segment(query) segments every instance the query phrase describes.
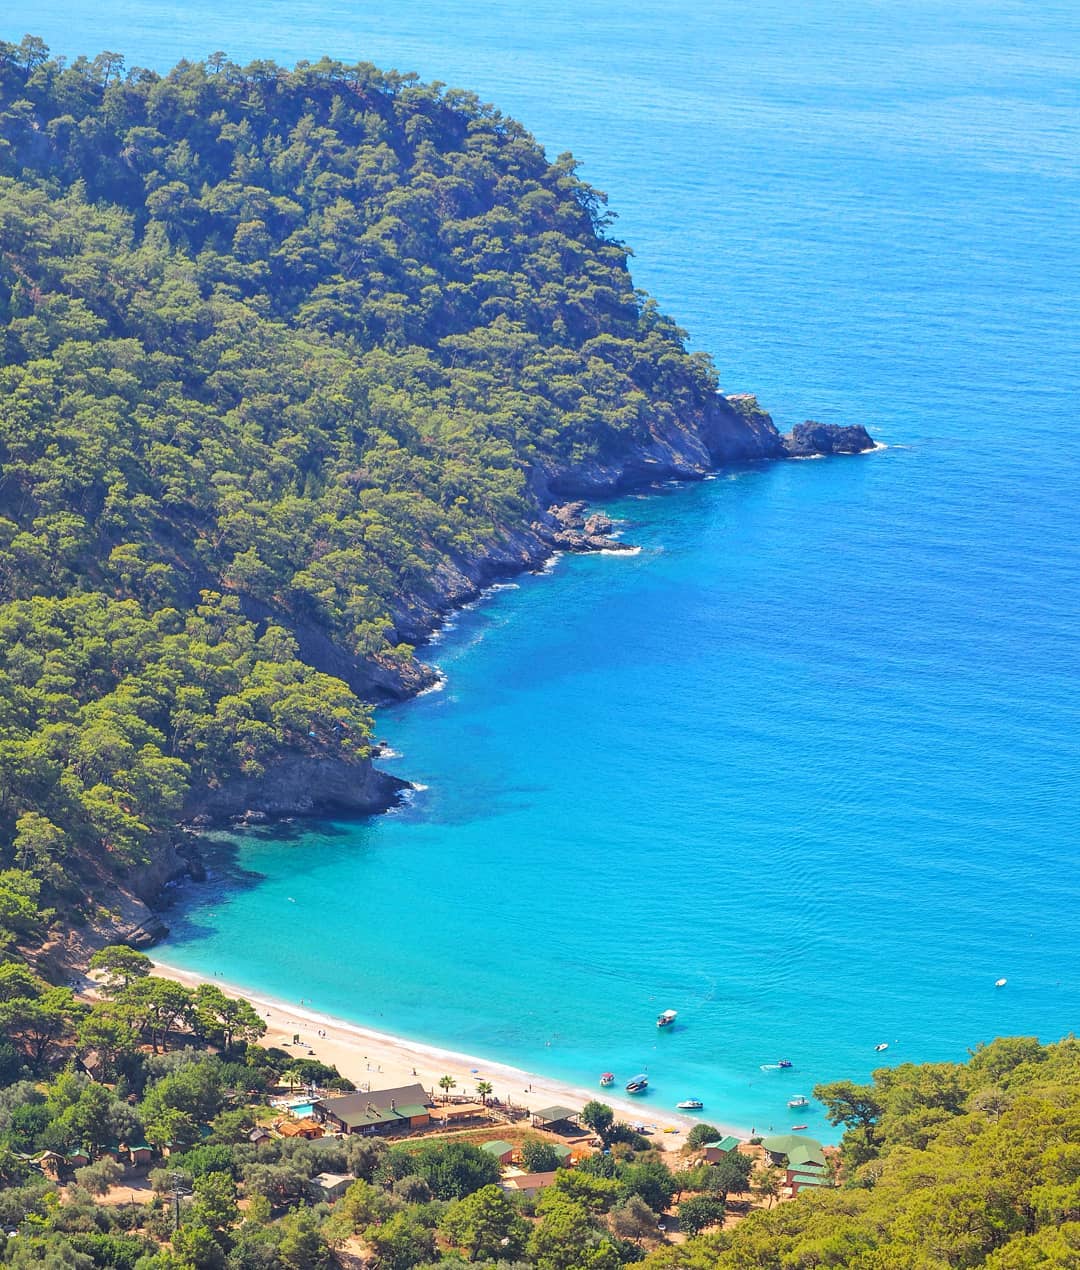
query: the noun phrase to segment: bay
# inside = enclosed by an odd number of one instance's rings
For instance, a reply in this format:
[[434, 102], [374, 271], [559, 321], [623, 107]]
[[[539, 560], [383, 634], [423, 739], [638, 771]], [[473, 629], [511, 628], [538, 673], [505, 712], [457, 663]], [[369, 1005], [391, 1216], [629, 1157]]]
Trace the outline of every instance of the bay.
[[[540, 0], [526, 11], [505, 3], [188, 3], [15, 1], [0, 19], [6, 39], [32, 30], [68, 57], [109, 47], [157, 69], [222, 47], [234, 58], [361, 58], [474, 89], [526, 123], [552, 155], [572, 148], [585, 178], [609, 192], [636, 276], [716, 359], [725, 390], [755, 390], [785, 426], [807, 417], [865, 424], [891, 448], [865, 457], [761, 467], [614, 505], [641, 554], [569, 559], [468, 611], [430, 652], [447, 674], [446, 690], [379, 716], [401, 773], [428, 786], [399, 812], [367, 822], [295, 826], [292, 836], [243, 835], [234, 864], [180, 916], [167, 959], [374, 1026], [588, 1083], [598, 1071], [649, 1068], [657, 1107], [695, 1093], [718, 1119], [760, 1126], [787, 1122], [786, 1098], [821, 1079], [868, 1074], [885, 1040], [889, 1059], [963, 1058], [966, 1047], [1004, 1032], [1062, 1036], [1078, 1019], [1077, 848], [1080, 743], [1078, 474], [1070, 434], [1080, 395], [1080, 16], [1073, 6], [989, 0], [754, 5]], [[653, 1017], [676, 1007], [682, 1027], [657, 1036]], [[797, 1063], [790, 1076], [758, 1070], [781, 1055]]]

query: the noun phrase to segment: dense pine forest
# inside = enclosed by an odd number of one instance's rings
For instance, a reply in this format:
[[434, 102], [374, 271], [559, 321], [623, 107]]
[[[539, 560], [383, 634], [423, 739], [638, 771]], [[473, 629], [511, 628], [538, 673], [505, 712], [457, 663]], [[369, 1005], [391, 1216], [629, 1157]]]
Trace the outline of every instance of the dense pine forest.
[[0, 918], [7, 942], [40, 940], [51, 909], [79, 907], [91, 879], [140, 865], [175, 821], [190, 792], [239, 776], [256, 779], [284, 753], [364, 763], [371, 734], [367, 700], [421, 682], [411, 646], [442, 608], [490, 568], [520, 567], [538, 555], [550, 491], [585, 469], [617, 474], [625, 456], [663, 436], [694, 435], [722, 403], [708, 358], [686, 353], [681, 332], [632, 284], [625, 247], [612, 238], [603, 197], [578, 179], [569, 155], [550, 163], [525, 129], [471, 95], [363, 64], [233, 65], [221, 53], [163, 75], [125, 66], [113, 52], [67, 64], [32, 38], [0, 46]]
[[[570, 155], [550, 161], [525, 129], [469, 94], [363, 64], [183, 62], [167, 75], [128, 67], [115, 52], [67, 63], [30, 37], [0, 46], [0, 1263], [17, 1267], [146, 1270], [301, 1270], [347, 1263], [398, 1270], [431, 1265], [576, 1270], [822, 1267], [1019, 1270], [1080, 1264], [1080, 1048], [1014, 1037], [976, 1050], [966, 1064], [905, 1065], [814, 1090], [844, 1134], [827, 1186], [780, 1203], [777, 1173], [750, 1156], [705, 1164], [698, 1132], [681, 1153], [661, 1153], [596, 1103], [587, 1108], [602, 1148], [534, 1197], [507, 1194], [495, 1159], [470, 1141], [292, 1140], [271, 1128], [270, 1094], [298, 1083], [349, 1089], [339, 1072], [265, 1044], [260, 1014], [208, 984], [193, 990], [154, 976], [140, 952], [109, 946], [92, 959], [99, 986], [90, 996], [49, 980], [40, 952], [73, 926], [105, 918], [117, 885], [144, 866], [208, 789], [274, 774], [287, 756], [365, 772], [372, 744], [370, 702], [424, 682], [413, 650], [446, 606], [495, 573], [538, 561], [558, 524], [552, 501], [669, 471], [700, 470], [726, 453], [717, 438], [741, 417], [743, 458], [780, 453], [768, 418], [718, 397], [715, 369], [633, 283], [603, 197], [579, 179]], [[115, 1203], [116, 1183], [144, 1156], [150, 1184], [139, 1202]], [[313, 1177], [346, 1174], [350, 1186], [332, 1207], [313, 1194]], [[535, 1167], [554, 1164], [549, 1142], [521, 1148]]]

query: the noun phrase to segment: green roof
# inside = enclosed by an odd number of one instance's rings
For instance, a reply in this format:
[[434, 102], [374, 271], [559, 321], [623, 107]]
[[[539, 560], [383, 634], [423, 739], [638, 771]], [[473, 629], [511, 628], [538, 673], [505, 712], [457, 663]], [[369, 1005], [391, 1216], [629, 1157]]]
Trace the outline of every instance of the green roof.
[[556, 1105], [545, 1108], [533, 1113], [534, 1118], [546, 1122], [554, 1122], [571, 1119], [578, 1115], [580, 1111], [564, 1106]]
[[[805, 1149], [815, 1152], [823, 1164], [824, 1160], [822, 1144], [808, 1137], [794, 1134], [779, 1134], [762, 1138], [762, 1145], [769, 1153], [785, 1155], [791, 1160], [793, 1150], [797, 1152], [801, 1149]], [[804, 1155], [799, 1162], [805, 1162], [812, 1157]]]
[[792, 1169], [792, 1183], [801, 1186], [832, 1186], [832, 1180], [819, 1172], [808, 1172]]
[[144, 1150], [148, 1151], [152, 1151], [152, 1147], [148, 1144], [144, 1142], [130, 1144], [127, 1149], [130, 1151], [140, 1151]]
[[563, 1159], [567, 1159], [571, 1156], [572, 1152], [571, 1148], [563, 1144], [552, 1144], [552, 1149], [558, 1158]]
[[789, 1164], [792, 1168], [804, 1165], [811, 1164], [823, 1168], [826, 1162], [823, 1150], [817, 1143], [808, 1143], [796, 1146], [786, 1153]]
[[704, 1144], [704, 1149], [717, 1149], [724, 1152], [729, 1152], [740, 1144], [741, 1139], [732, 1135], [727, 1135], [718, 1140]]
[[417, 1117], [430, 1114], [430, 1108], [420, 1105], [406, 1105], [393, 1108], [373, 1108], [369, 1110], [336, 1113], [342, 1121], [351, 1128], [390, 1123], [399, 1123]]
[[500, 1140], [491, 1140], [481, 1144], [480, 1149], [495, 1156], [501, 1156], [513, 1150], [512, 1144], [506, 1141]]

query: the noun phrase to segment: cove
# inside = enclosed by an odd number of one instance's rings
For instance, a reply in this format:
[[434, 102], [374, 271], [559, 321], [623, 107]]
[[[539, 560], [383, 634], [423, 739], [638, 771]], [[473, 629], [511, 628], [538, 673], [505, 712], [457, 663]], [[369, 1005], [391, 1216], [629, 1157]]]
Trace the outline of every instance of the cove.
[[[615, 506], [640, 555], [569, 559], [470, 610], [432, 651], [448, 675], [446, 690], [381, 715], [378, 729], [402, 755], [392, 769], [429, 786], [399, 813], [361, 824], [292, 825], [288, 838], [249, 833], [208, 890], [192, 891], [165, 958], [380, 1028], [587, 1082], [606, 1067], [628, 1075], [649, 1064], [655, 1107], [697, 1093], [716, 1120], [786, 1126], [786, 1098], [822, 1079], [866, 1075], [879, 1060], [961, 1058], [968, 1046], [1006, 1032], [1057, 1038], [1076, 1024], [1080, 625], [1080, 485], [1071, 439], [1080, 392], [1079, 16], [1074, 5], [926, 0], [912, 6], [812, 0], [804, 6], [568, 3], [436, 5], [429, 0], [268, 4], [260, 25], [237, 2], [46, 1], [8, 6], [8, 39], [33, 29], [68, 57], [109, 47], [156, 69], [222, 47], [234, 58], [362, 57], [474, 89], [524, 121], [553, 155], [571, 147], [620, 216], [613, 230], [635, 248], [634, 274], [716, 359], [725, 390], [754, 390], [785, 428], [808, 417], [865, 425], [891, 448], [866, 457], [757, 468]], [[669, 1005], [683, 1028], [658, 1037], [652, 1019]], [[790, 1077], [758, 1071], [779, 1056], [798, 1064]]]
[[[567, 557], [461, 614], [432, 650], [447, 678], [444, 690], [380, 715], [379, 731], [401, 755], [391, 766], [425, 785], [403, 809], [363, 824], [294, 825], [288, 838], [255, 831], [238, 836], [237, 864], [260, 877], [241, 887], [226, 873], [173, 928], [165, 959], [375, 1027], [589, 1085], [606, 1068], [628, 1076], [648, 1066], [654, 1110], [696, 1094], [715, 1117], [746, 1126], [786, 1125], [786, 1099], [823, 1079], [868, 1075], [887, 1041], [890, 1061], [963, 1058], [965, 1047], [1007, 1032], [1057, 1036], [1080, 1004], [1073, 976], [1078, 937], [1059, 917], [1076, 899], [1075, 883], [1055, 875], [1055, 903], [1044, 892], [1073, 814], [1068, 773], [1078, 756], [1063, 725], [1056, 753], [1046, 745], [1055, 668], [1035, 662], [1002, 679], [1010, 648], [1032, 643], [1048, 614], [1002, 589], [1001, 629], [970, 621], [973, 604], [985, 602], [984, 580], [925, 535], [916, 492], [935, 460], [924, 450], [898, 448], [866, 456], [754, 468], [613, 505], [640, 555]], [[680, 1026], [658, 1035], [655, 1014], [676, 1007]], [[761, 1073], [777, 1057], [792, 1058], [794, 1071]], [[829, 1132], [815, 1109], [810, 1131]]]

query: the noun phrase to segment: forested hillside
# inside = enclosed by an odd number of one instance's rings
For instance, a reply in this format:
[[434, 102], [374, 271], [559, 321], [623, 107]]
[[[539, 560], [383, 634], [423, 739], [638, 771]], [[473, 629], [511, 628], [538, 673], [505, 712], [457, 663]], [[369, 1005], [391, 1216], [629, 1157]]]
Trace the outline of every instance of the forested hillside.
[[[0, 925], [18, 937], [33, 937], [41, 908], [76, 901], [86, 888], [77, 859], [124, 867], [142, 860], [190, 791], [239, 775], [256, 778], [283, 752], [365, 762], [371, 723], [357, 695], [402, 691], [418, 680], [411, 645], [445, 606], [499, 567], [518, 567], [542, 555], [553, 490], [612, 484], [630, 469], [661, 474], [681, 445], [707, 465], [709, 432], [734, 420], [707, 357], [687, 354], [680, 333], [633, 284], [600, 195], [579, 180], [569, 155], [550, 163], [525, 129], [472, 96], [362, 64], [235, 65], [219, 54], [164, 75], [126, 67], [112, 52], [66, 65], [30, 36], [19, 45], [0, 44], [0, 866]], [[747, 453], [775, 451], [775, 431], [748, 423]]]
[[659, 1251], [647, 1260], [648, 1270], [777, 1270], [832, 1266], [863, 1270], [947, 1270], [954, 1267], [985, 1267], [989, 1270], [1039, 1270], [1080, 1265], [1080, 1044], [1072, 1037], [1045, 1047], [1032, 1038], [1012, 1037], [976, 1049], [966, 1064], [932, 1063], [880, 1068], [867, 1086], [842, 1081], [817, 1087], [813, 1093], [826, 1105], [831, 1123], [844, 1126], [842, 1187], [800, 1195], [799, 1200], [753, 1215], [732, 1231], [706, 1235], [679, 1248]]

